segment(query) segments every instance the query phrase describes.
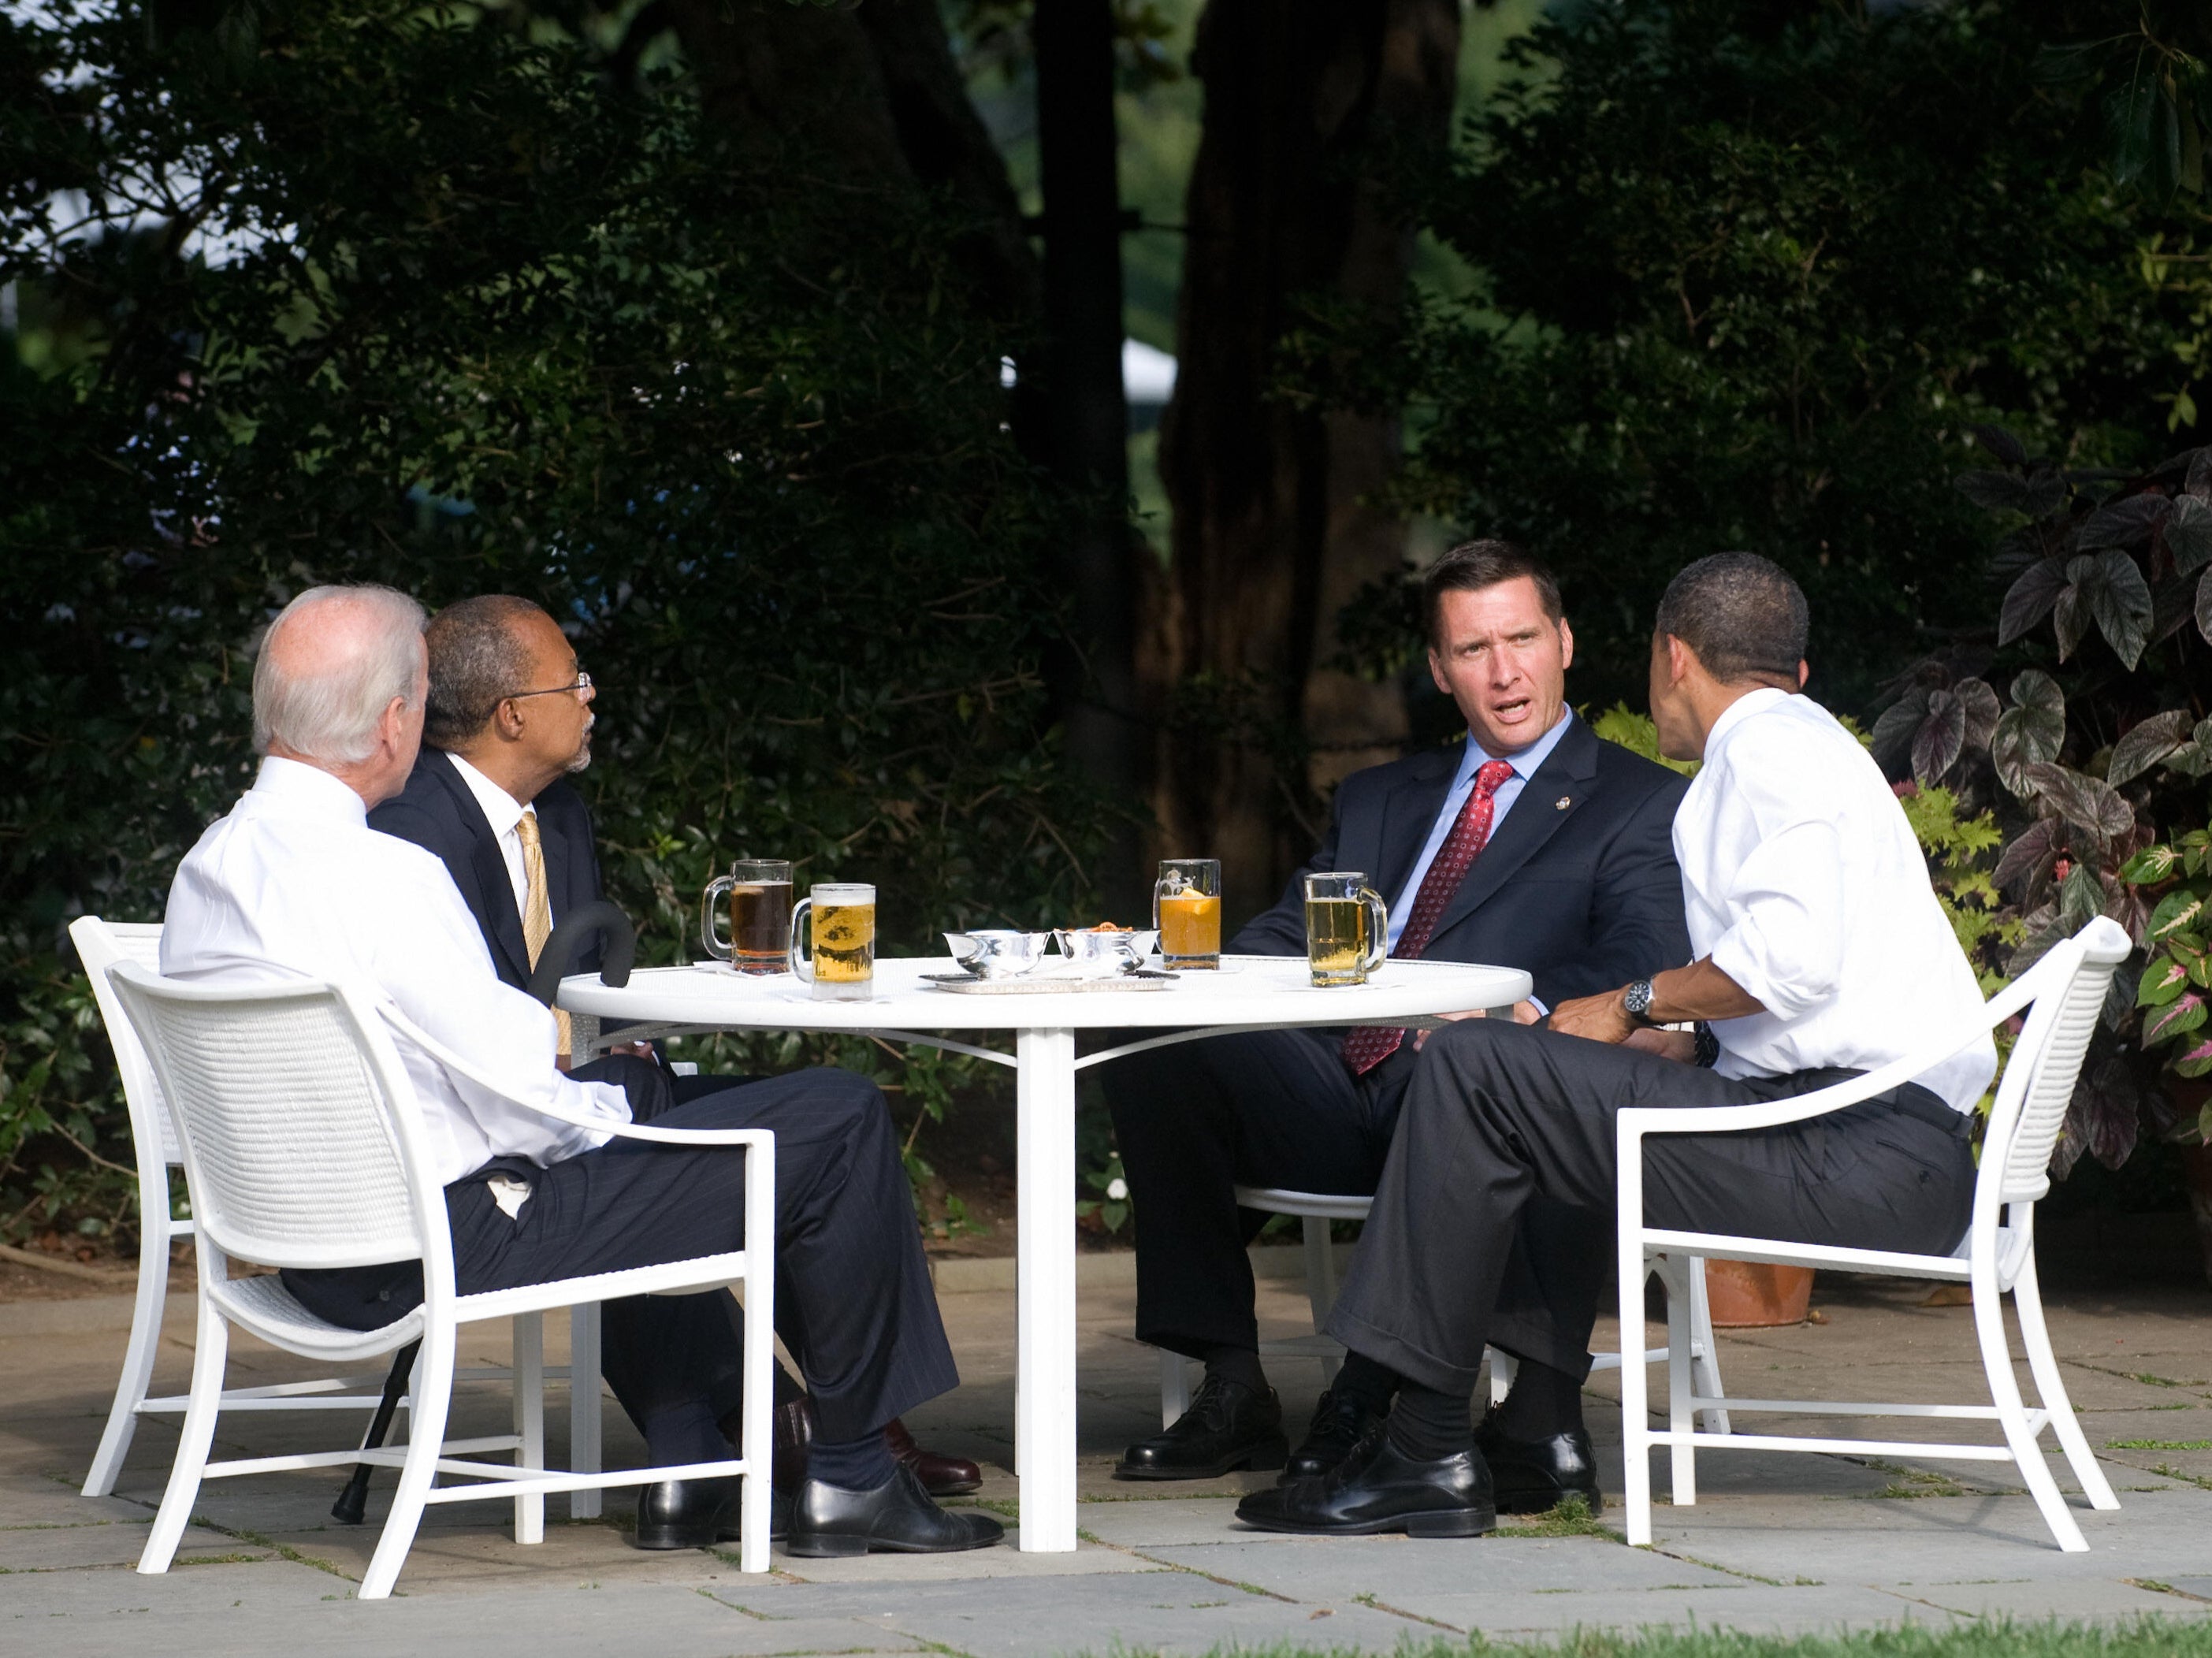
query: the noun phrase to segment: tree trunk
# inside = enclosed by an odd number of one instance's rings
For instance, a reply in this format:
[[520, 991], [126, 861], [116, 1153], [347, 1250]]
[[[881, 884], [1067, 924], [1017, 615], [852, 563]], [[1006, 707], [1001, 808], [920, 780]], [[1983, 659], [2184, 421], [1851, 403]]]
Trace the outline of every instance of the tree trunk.
[[1154, 800], [1168, 854], [1220, 856], [1231, 920], [1271, 902], [1289, 868], [1309, 853], [1321, 828], [1326, 791], [1346, 772], [1398, 753], [1407, 732], [1399, 693], [1332, 670], [1337, 612], [1362, 584], [1400, 568], [1405, 526], [1370, 502], [1400, 458], [1398, 424], [1386, 416], [1301, 410], [1273, 396], [1279, 347], [1308, 298], [1387, 313], [1401, 301], [1413, 254], [1413, 230], [1392, 214], [1375, 179], [1385, 150], [1437, 152], [1448, 139], [1459, 34], [1455, 0], [1211, 0], [1200, 24], [1194, 66], [1206, 90], [1203, 135], [1189, 190], [1176, 394], [1162, 425], [1161, 471], [1173, 510], [1172, 568], [1149, 600], [1145, 676], [1163, 720]]
[[971, 222], [955, 252], [994, 306], [1018, 327], [1035, 326], [1042, 295], [1036, 260], [1023, 230], [1018, 203], [1001, 159], [969, 99], [933, 0], [871, 0], [855, 9], [831, 9], [777, 0], [665, 0], [665, 12], [700, 81], [703, 110], [738, 147], [773, 155], [799, 154], [836, 175], [829, 183], [899, 184], [943, 192]]
[[[1044, 244], [1045, 351], [1042, 374], [1050, 462], [1073, 501], [1078, 519], [1060, 541], [1050, 570], [1054, 586], [1072, 604], [1071, 645], [1053, 664], [1053, 687], [1070, 762], [1114, 797], [1133, 805], [1141, 797], [1145, 756], [1137, 716], [1133, 659], [1134, 545], [1129, 525], [1126, 400], [1120, 363], [1124, 326], [1115, 94], [1114, 18], [1109, 0], [1040, 0], [1033, 16]], [[1126, 830], [1115, 835], [1097, 878], [1109, 912], [1126, 923], [1134, 916], [1142, 884], [1139, 837]]]

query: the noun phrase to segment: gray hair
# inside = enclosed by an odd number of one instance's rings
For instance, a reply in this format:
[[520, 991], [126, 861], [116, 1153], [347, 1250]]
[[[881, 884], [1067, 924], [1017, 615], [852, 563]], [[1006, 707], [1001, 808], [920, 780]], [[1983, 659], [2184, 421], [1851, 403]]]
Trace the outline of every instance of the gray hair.
[[[425, 610], [413, 598], [389, 587], [366, 584], [315, 586], [299, 594], [271, 622], [260, 643], [252, 682], [255, 749], [266, 755], [274, 743], [325, 765], [352, 765], [374, 752], [379, 723], [393, 698], [416, 708]], [[283, 636], [326, 608], [351, 613], [355, 625], [331, 633], [313, 659], [277, 648]]]
[[501, 701], [520, 690], [532, 664], [515, 624], [529, 616], [547, 615], [538, 604], [512, 595], [489, 594], [465, 598], [439, 611], [425, 632], [430, 676], [424, 740], [437, 749], [452, 750], [483, 731]]
[[1692, 562], [1673, 578], [1658, 604], [1656, 633], [1681, 640], [1715, 680], [1727, 685], [1756, 678], [1779, 678], [1794, 687], [1808, 645], [1809, 611], [1803, 592], [1796, 581], [1775, 562], [1747, 551], [1715, 554]]

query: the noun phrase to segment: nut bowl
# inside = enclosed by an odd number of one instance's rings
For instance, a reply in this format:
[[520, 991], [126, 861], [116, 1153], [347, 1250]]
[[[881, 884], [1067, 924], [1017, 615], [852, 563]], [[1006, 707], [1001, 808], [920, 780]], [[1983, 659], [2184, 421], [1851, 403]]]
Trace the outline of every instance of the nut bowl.
[[1050, 932], [1029, 932], [1011, 929], [979, 929], [963, 932], [948, 932], [943, 934], [954, 961], [975, 977], [988, 980], [1016, 977], [1033, 971], [1043, 959], [1045, 946], [1053, 936]]
[[1158, 938], [1156, 930], [1095, 929], [1060, 929], [1055, 934], [1061, 952], [1072, 965], [1077, 975], [1083, 978], [1107, 978], [1137, 972], [1152, 952]]

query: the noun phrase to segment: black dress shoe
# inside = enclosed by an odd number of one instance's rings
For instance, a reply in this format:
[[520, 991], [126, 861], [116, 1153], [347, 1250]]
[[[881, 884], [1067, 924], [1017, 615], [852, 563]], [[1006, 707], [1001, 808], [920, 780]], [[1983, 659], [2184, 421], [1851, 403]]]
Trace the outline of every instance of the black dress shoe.
[[1004, 1527], [990, 1515], [972, 1510], [947, 1511], [931, 1498], [911, 1468], [899, 1464], [889, 1482], [870, 1491], [849, 1491], [810, 1478], [798, 1494], [787, 1552], [794, 1556], [814, 1558], [859, 1556], [872, 1552], [930, 1553], [971, 1550], [999, 1543]]
[[1570, 1431], [1534, 1440], [1513, 1439], [1499, 1430], [1493, 1412], [1477, 1428], [1474, 1442], [1491, 1468], [1498, 1511], [1515, 1514], [1548, 1512], [1571, 1496], [1582, 1497], [1593, 1517], [1601, 1511], [1603, 1500], [1599, 1486], [1593, 1446], [1586, 1428], [1578, 1426]]
[[[717, 1542], [737, 1540], [740, 1534], [740, 1479], [730, 1478], [662, 1482], [641, 1488], [634, 1546], [650, 1551], [707, 1547]], [[791, 1503], [782, 1493], [772, 1491], [769, 1503], [771, 1539], [783, 1539], [790, 1527]]]
[[1241, 1384], [1211, 1376], [1205, 1381], [1186, 1413], [1159, 1435], [1128, 1447], [1114, 1475], [1121, 1479], [1184, 1479], [1212, 1478], [1241, 1467], [1268, 1472], [1283, 1467], [1289, 1454], [1279, 1402], [1273, 1388], [1257, 1391]]
[[1497, 1521], [1490, 1476], [1480, 1454], [1470, 1449], [1436, 1461], [1417, 1461], [1401, 1455], [1379, 1429], [1365, 1439], [1329, 1474], [1252, 1494], [1238, 1503], [1237, 1518], [1261, 1530], [1313, 1534], [1357, 1535], [1402, 1531], [1415, 1538], [1474, 1537], [1494, 1529]]
[[1321, 1394], [1307, 1436], [1292, 1452], [1278, 1483], [1287, 1485], [1302, 1479], [1319, 1478], [1340, 1464], [1366, 1436], [1383, 1421], [1361, 1396], [1333, 1389]]

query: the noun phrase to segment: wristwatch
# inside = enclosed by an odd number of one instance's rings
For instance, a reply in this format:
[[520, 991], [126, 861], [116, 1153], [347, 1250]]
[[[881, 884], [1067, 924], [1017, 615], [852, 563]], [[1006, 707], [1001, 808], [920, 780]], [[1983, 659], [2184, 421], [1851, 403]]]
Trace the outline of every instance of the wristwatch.
[[1632, 982], [1625, 988], [1622, 999], [1624, 1011], [1640, 1025], [1650, 1027], [1656, 1023], [1649, 1015], [1654, 997], [1653, 983], [1648, 977]]

